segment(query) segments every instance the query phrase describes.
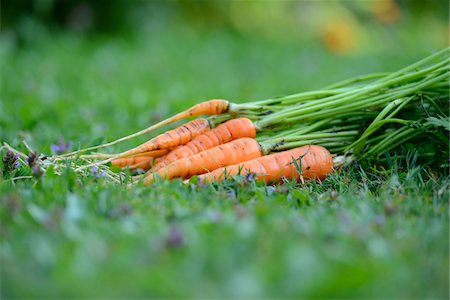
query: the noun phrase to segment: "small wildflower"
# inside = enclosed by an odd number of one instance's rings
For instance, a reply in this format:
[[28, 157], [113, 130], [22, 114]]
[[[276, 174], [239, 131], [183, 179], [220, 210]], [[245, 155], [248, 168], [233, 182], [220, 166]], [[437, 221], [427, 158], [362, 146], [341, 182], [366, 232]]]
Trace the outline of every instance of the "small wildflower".
[[40, 166], [39, 163], [39, 155], [35, 152], [31, 152], [27, 158], [27, 162], [31, 170], [34, 177], [39, 177], [43, 175], [43, 171]]
[[51, 151], [55, 154], [61, 154], [70, 151], [72, 148], [72, 144], [74, 144], [70, 141], [66, 143], [63, 138], [61, 138], [58, 144], [51, 144], [50, 149], [51, 147]]
[[255, 177], [255, 174], [253, 173], [248, 173], [245, 177], [247, 181], [252, 182], [250, 181], [254, 181]]
[[36, 165], [36, 164], [38, 160], [38, 154], [35, 152], [31, 152], [27, 158], [27, 162], [30, 167], [31, 168]]
[[91, 173], [92, 176], [96, 178], [101, 178], [106, 176], [106, 172], [103, 170], [98, 170], [100, 169], [96, 166], [95, 166], [90, 169]]
[[172, 248], [178, 248], [184, 245], [185, 244], [184, 237], [182, 232], [179, 228], [175, 227], [172, 227], [169, 232], [168, 236], [166, 237], [166, 241], [165, 243], [167, 247]]
[[198, 179], [196, 183], [195, 182], [195, 186], [196, 188], [200, 188], [204, 186], [205, 186], [205, 184], [200, 177], [197, 177]]
[[18, 160], [19, 159], [19, 155], [16, 153], [11, 152], [13, 151], [8, 151], [2, 160], [4, 164], [4, 168], [3, 171], [4, 173], [8, 173], [16, 169], [20, 166], [20, 164]]

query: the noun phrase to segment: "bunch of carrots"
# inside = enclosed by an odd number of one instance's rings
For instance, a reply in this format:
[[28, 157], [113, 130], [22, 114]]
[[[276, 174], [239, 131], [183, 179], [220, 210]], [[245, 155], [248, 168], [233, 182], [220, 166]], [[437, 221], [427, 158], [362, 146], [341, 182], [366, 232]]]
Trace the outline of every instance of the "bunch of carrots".
[[[255, 174], [256, 178], [269, 183], [277, 182], [284, 178], [297, 180], [308, 179], [324, 179], [336, 165], [347, 164], [355, 160], [378, 159], [386, 152], [402, 148], [409, 143], [416, 146], [420, 155], [427, 156], [448, 155], [449, 107], [449, 49], [445, 49], [396, 72], [371, 74], [351, 79], [317, 90], [276, 98], [239, 104], [224, 100], [216, 99], [203, 102], [143, 130], [112, 142], [48, 158], [53, 162], [67, 161], [76, 158], [84, 163], [73, 166], [79, 172], [94, 167], [102, 167], [108, 170], [108, 164], [126, 169], [147, 171], [134, 176], [135, 181], [141, 181], [148, 186], [158, 177], [165, 179], [180, 178], [187, 179], [196, 174], [204, 182], [218, 181], [237, 175]], [[129, 150], [115, 154], [92, 153], [87, 155], [81, 153], [110, 146], [185, 119], [190, 120]], [[430, 136], [435, 141], [436, 147], [421, 147]]]

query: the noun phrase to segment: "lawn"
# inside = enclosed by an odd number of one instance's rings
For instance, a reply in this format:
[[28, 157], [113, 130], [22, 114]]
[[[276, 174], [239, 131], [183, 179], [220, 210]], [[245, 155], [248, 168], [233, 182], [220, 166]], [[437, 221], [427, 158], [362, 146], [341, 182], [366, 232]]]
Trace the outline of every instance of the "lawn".
[[[38, 179], [15, 181], [0, 179], [1, 296], [5, 298], [120, 298], [143, 297], [168, 298], [185, 297], [218, 298], [447, 298], [449, 285], [449, 179], [447, 170], [427, 166], [410, 152], [407, 158], [385, 157], [382, 162], [364, 162], [338, 171], [321, 183], [298, 184], [290, 182], [277, 186], [269, 186], [244, 178], [213, 185], [184, 184], [179, 180], [160, 182], [150, 187], [138, 186], [130, 189], [93, 176], [81, 178], [68, 169], [61, 177], [50, 173]], [[406, 27], [400, 32], [383, 32], [374, 45], [348, 54], [334, 54], [314, 40], [298, 41], [254, 34], [242, 34], [223, 28], [204, 28], [200, 31], [184, 26], [154, 26], [135, 35], [92, 35], [46, 30], [33, 23], [22, 25], [35, 28], [25, 41], [20, 41], [10, 32], [2, 32], [0, 48], [1, 73], [0, 140], [23, 149], [22, 139], [40, 153], [51, 154], [50, 146], [63, 138], [77, 148], [111, 140], [136, 131], [202, 100], [213, 98], [229, 99], [237, 102], [261, 99], [314, 89], [357, 75], [399, 69], [440, 48], [423, 42], [426, 37], [414, 39]], [[109, 151], [123, 150], [145, 140], [146, 136], [119, 145]]]

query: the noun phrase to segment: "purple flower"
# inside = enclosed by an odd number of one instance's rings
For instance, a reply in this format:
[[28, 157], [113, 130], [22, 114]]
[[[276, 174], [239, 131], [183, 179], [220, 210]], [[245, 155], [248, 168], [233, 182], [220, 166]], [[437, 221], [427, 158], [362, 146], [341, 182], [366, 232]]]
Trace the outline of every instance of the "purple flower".
[[196, 177], [198, 178], [198, 180], [195, 184], [195, 188], [200, 188], [204, 186], [205, 186], [205, 184], [200, 177]]
[[2, 158], [2, 160], [4, 164], [4, 173], [7, 173], [12, 171], [16, 169], [20, 166], [20, 162], [18, 161], [19, 157], [20, 156], [16, 153], [11, 152], [13, 151], [7, 151], [6, 155]]
[[13, 153], [12, 151], [8, 151], [4, 157], [2, 159], [4, 163], [10, 165], [11, 167], [14, 163], [18, 162], [19, 156], [17, 153]]
[[39, 158], [39, 154], [38, 154], [35, 152], [31, 152], [27, 158], [27, 162], [28, 164], [31, 169], [33, 176], [38, 177], [42, 176], [43, 175], [43, 171], [40, 166]]
[[255, 174], [253, 173], [248, 173], [246, 176], [246, 180], [250, 182], [253, 181], [254, 181], [255, 177]]
[[95, 166], [90, 169], [91, 173], [92, 176], [96, 178], [98, 178], [105, 177], [106, 176], [106, 172], [103, 170], [98, 170], [100, 169], [96, 166]]
[[38, 161], [38, 154], [36, 152], [32, 152], [28, 155], [27, 160], [27, 162], [31, 169]]
[[50, 149], [51, 147], [51, 151], [55, 154], [61, 154], [70, 151], [72, 148], [72, 144], [74, 144], [70, 141], [66, 143], [63, 138], [61, 138], [58, 144], [51, 144]]
[[183, 233], [180, 229], [176, 227], [172, 227], [170, 230], [165, 242], [167, 247], [172, 248], [178, 248], [184, 245], [185, 243], [185, 241]]

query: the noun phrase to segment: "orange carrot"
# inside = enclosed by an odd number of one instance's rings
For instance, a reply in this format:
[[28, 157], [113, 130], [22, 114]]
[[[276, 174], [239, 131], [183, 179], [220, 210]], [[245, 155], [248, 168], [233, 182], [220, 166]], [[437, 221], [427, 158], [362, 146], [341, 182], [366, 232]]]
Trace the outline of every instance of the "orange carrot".
[[[240, 174], [244, 176], [251, 173], [255, 174], [256, 178], [264, 180], [266, 183], [271, 182], [275, 182], [284, 177], [286, 178], [299, 180], [300, 178], [311, 179], [323, 179], [333, 171], [333, 162], [332, 157], [328, 150], [320, 146], [308, 145], [282, 152], [260, 157], [255, 159], [217, 169], [207, 174], [200, 175], [199, 178], [202, 182], [220, 181], [231, 176]], [[297, 169], [299, 165], [301, 168], [301, 175]], [[296, 163], [292, 162], [295, 158]]]
[[125, 157], [135, 157], [144, 156], [148, 156], [156, 158], [159, 157], [164, 156], [170, 152], [171, 151], [175, 149], [176, 148], [171, 148], [169, 149], [162, 149], [149, 151], [127, 156]]
[[262, 151], [258, 142], [251, 138], [241, 138], [222, 145], [220, 145], [196, 154], [176, 161], [164, 167], [153, 173], [150, 173], [144, 180], [144, 184], [148, 185], [154, 181], [154, 176], [156, 174], [163, 178], [168, 179], [179, 177], [187, 178], [191, 176], [208, 172], [227, 165], [249, 160], [258, 157], [262, 156]]
[[112, 166], [125, 167], [129, 166], [131, 170], [141, 168], [145, 170], [150, 168], [152, 166], [152, 162], [157, 158], [165, 155], [170, 152], [170, 149], [164, 149], [160, 150], [155, 150], [141, 153], [128, 157], [118, 158], [111, 161]]
[[226, 100], [216, 99], [212, 99], [195, 105], [189, 109], [174, 116], [170, 118], [173, 122], [177, 121], [194, 116], [207, 115], [215, 115], [224, 113], [228, 111], [230, 106], [230, 102]]
[[197, 136], [205, 132], [210, 129], [210, 124], [208, 120], [203, 118], [199, 118], [191, 121], [175, 129], [166, 132], [154, 138], [135, 148], [129, 150], [120, 154], [119, 157], [132, 156], [141, 153], [155, 150], [168, 149], [176, 147], [179, 145], [183, 145], [185, 144]]
[[86, 148], [60, 155], [59, 157], [64, 157], [73, 156], [79, 153], [97, 149], [102, 148], [113, 145], [118, 143], [141, 135], [155, 130], [163, 126], [191, 117], [203, 115], [215, 115], [225, 113], [234, 108], [237, 109], [238, 105], [230, 102], [226, 100], [216, 99], [212, 99], [195, 105], [188, 109], [162, 121], [136, 133], [117, 139], [117, 140], [99, 145]]
[[219, 145], [227, 143], [233, 140], [245, 137], [255, 138], [256, 134], [256, 130], [252, 121], [246, 118], [239, 118], [230, 120], [221, 124], [215, 128], [208, 131], [198, 136], [183, 146], [177, 149], [172, 151], [161, 159], [155, 162], [155, 164], [152, 171], [156, 171], [165, 166], [175, 161], [201, 152]]
[[139, 156], [137, 157], [119, 158], [112, 161], [112, 166], [124, 167], [131, 166], [130, 169], [135, 169], [142, 165], [142, 169], [147, 169], [147, 166], [151, 163], [146, 163], [153, 161], [155, 158], [151, 156]]

